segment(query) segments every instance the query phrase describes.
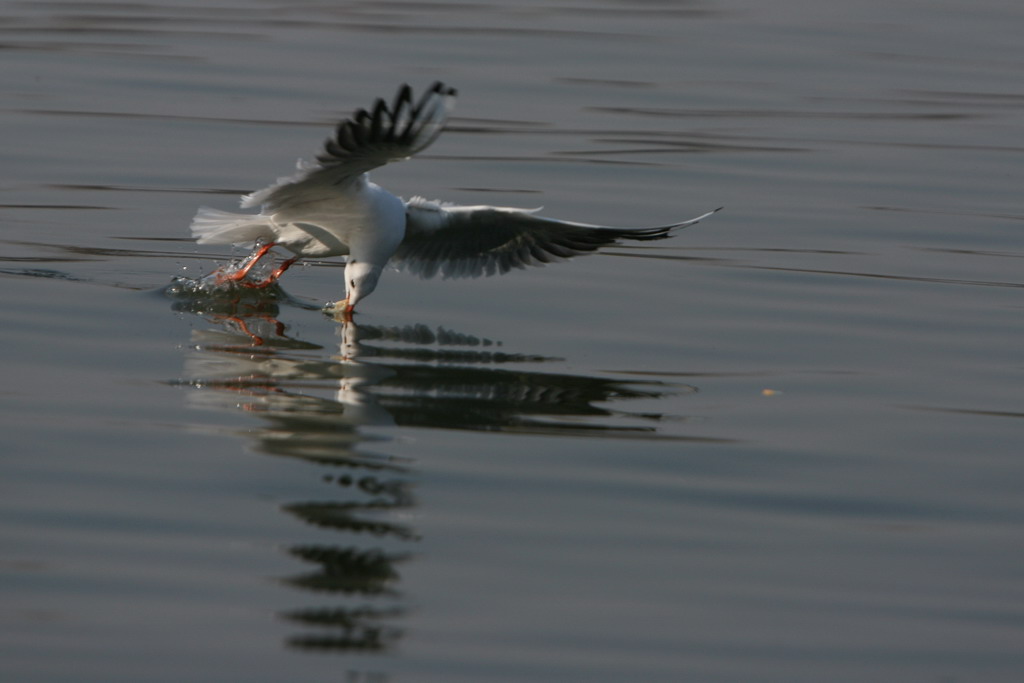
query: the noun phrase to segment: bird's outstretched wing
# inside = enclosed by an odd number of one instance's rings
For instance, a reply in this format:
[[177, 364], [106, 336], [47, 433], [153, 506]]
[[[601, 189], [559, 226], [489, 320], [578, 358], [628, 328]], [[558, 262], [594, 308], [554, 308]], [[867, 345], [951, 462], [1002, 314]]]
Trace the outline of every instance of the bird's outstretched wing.
[[457, 206], [414, 198], [407, 203], [407, 224], [405, 238], [392, 259], [394, 266], [424, 278], [440, 275], [446, 278], [474, 277], [504, 273], [512, 269], [558, 261], [590, 252], [622, 240], [654, 240], [666, 238], [675, 230], [694, 224], [719, 210], [713, 211], [683, 222], [652, 228], [614, 228], [554, 220], [535, 215], [537, 210], [482, 206]]
[[414, 100], [412, 88], [407, 84], [400, 87], [391, 105], [379, 98], [370, 109], [359, 109], [351, 117], [340, 122], [333, 136], [326, 140], [323, 151], [316, 156], [316, 162], [300, 161], [295, 175], [279, 179], [271, 186], [243, 197], [241, 204], [243, 208], [264, 206], [264, 212], [273, 212], [308, 200], [320, 194], [319, 190], [342, 186], [358, 178], [365, 172], [390, 162], [409, 158], [429, 146], [440, 134], [454, 103], [456, 90], [436, 81], [418, 100]]

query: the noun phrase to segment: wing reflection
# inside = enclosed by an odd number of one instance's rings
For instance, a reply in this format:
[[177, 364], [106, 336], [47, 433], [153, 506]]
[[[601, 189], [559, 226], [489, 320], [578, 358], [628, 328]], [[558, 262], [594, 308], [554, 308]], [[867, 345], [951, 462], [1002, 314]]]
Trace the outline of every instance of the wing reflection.
[[207, 324], [195, 325], [184, 362], [183, 384], [194, 389], [186, 400], [201, 409], [250, 412], [264, 423], [243, 433], [262, 452], [314, 464], [327, 491], [313, 499], [283, 505], [283, 511], [329, 535], [326, 542], [292, 545], [287, 551], [306, 567], [304, 571], [281, 581], [316, 597], [318, 605], [289, 611], [281, 615], [301, 631], [287, 640], [288, 646], [303, 649], [371, 652], [385, 650], [400, 640], [405, 600], [400, 588], [400, 566], [415, 557], [410, 548], [420, 539], [407, 514], [417, 504], [412, 494], [415, 472], [409, 462], [373, 453], [372, 442], [385, 438], [378, 432], [367, 433], [363, 427], [409, 426], [464, 430], [658, 438], [655, 425], [660, 416], [619, 413], [608, 405], [637, 398], [655, 398], [682, 388], [648, 380], [619, 380], [538, 371], [537, 367], [555, 359], [505, 352], [500, 344], [471, 335], [423, 325], [392, 327], [341, 325], [336, 347], [304, 341], [290, 335], [289, 328], [279, 320], [278, 299], [174, 302], [174, 309], [196, 315]]

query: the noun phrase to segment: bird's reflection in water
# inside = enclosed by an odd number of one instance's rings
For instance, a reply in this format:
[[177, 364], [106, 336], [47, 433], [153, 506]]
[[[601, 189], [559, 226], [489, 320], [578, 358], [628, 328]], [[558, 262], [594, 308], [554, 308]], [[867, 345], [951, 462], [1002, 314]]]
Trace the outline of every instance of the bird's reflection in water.
[[607, 424], [625, 415], [598, 404], [686, 391], [686, 387], [527, 370], [555, 359], [507, 352], [489, 340], [424, 325], [381, 327], [348, 323], [339, 326], [337, 349], [290, 337], [274, 298], [205, 300], [175, 296], [174, 309], [196, 315], [208, 324], [194, 326], [182, 382], [196, 390], [189, 394], [192, 405], [207, 409], [242, 410], [261, 417], [264, 426], [244, 432], [261, 452], [303, 460], [321, 469], [317, 474], [328, 489], [314, 499], [283, 505], [283, 510], [306, 523], [336, 533], [331, 543], [294, 545], [287, 550], [308, 569], [284, 582], [319, 596], [320, 605], [292, 610], [282, 616], [303, 628], [287, 642], [295, 648], [346, 651], [384, 651], [400, 639], [404, 601], [398, 568], [411, 559], [419, 535], [406, 519], [416, 502], [412, 494], [415, 472], [413, 463], [373, 453], [373, 442], [383, 438], [374, 426], [408, 426], [466, 430], [576, 435], [584, 434], [657, 438], [654, 415], [629, 415], [629, 421], [650, 423], [627, 426]]

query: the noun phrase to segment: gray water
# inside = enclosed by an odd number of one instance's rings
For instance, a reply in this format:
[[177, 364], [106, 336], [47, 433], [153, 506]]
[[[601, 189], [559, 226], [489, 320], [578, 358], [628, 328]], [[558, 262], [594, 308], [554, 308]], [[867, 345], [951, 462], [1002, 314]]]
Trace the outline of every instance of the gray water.
[[[1024, 662], [1022, 239], [1024, 8], [1011, 0], [800, 2], [273, 2], [0, 2], [0, 279], [2, 390], [0, 477], [0, 681], [696, 681], [1018, 681]], [[230, 298], [169, 295], [172, 277], [199, 278], [240, 253], [190, 243], [187, 224], [200, 204], [226, 209], [314, 154], [335, 120], [408, 82], [420, 89], [438, 78], [461, 91], [450, 129], [419, 159], [379, 170], [373, 178], [396, 193], [467, 203], [539, 207], [549, 216], [614, 225], [660, 225], [725, 205], [725, 210], [674, 238], [484, 280], [434, 282], [391, 272], [345, 327], [317, 310], [344, 293], [337, 261], [296, 266], [271, 295]]]

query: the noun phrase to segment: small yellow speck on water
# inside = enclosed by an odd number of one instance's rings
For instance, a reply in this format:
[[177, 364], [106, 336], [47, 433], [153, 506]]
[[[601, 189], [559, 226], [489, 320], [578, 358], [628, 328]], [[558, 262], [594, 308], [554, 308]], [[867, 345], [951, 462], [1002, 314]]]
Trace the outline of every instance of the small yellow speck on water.
[[766, 397], [773, 396], [783, 393], [772, 389], [766, 389], [761, 390], [761, 395]]

